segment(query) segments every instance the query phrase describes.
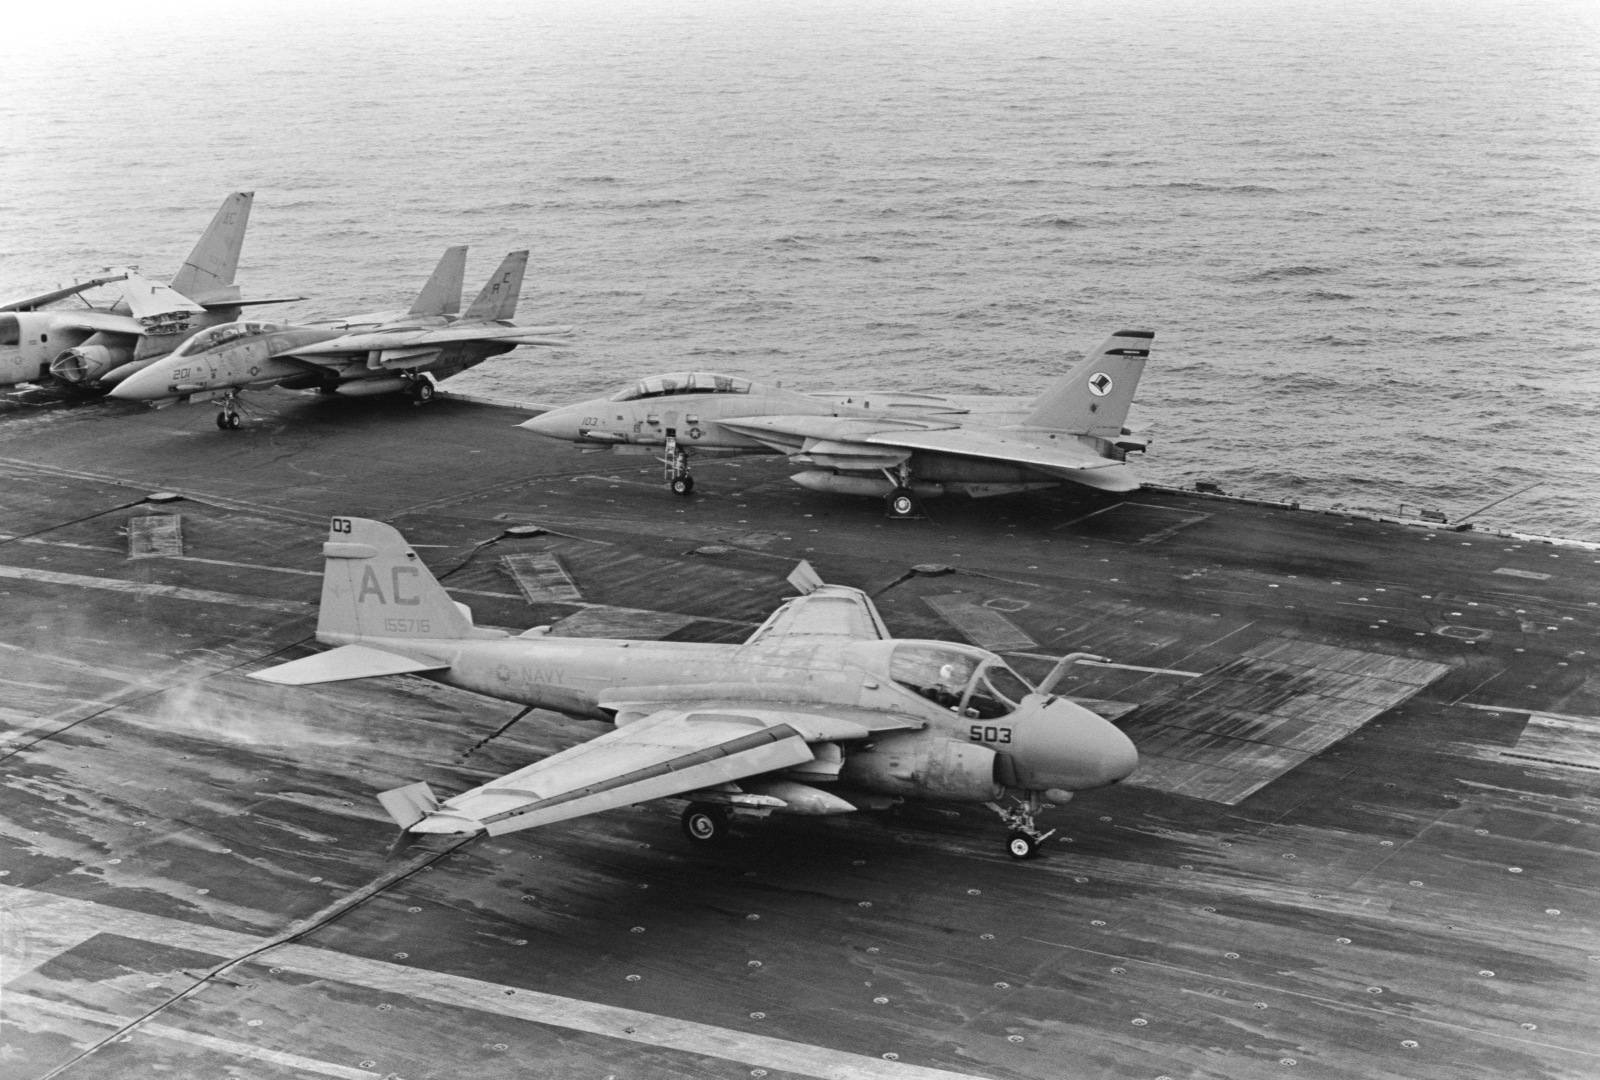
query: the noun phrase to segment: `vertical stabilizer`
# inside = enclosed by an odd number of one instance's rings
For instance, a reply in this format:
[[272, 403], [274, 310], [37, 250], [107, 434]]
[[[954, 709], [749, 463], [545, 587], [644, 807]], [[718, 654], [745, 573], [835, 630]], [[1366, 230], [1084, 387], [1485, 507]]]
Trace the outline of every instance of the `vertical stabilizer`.
[[1110, 438], [1120, 435], [1153, 341], [1153, 331], [1122, 330], [1116, 332], [1049, 388], [1035, 401], [1033, 411], [1021, 422], [1022, 426], [1042, 428], [1074, 434]]
[[235, 192], [227, 197], [184, 263], [170, 283], [171, 288], [184, 296], [201, 303], [224, 303], [238, 300], [238, 290], [233, 284], [253, 200], [253, 192]]
[[462, 316], [463, 320], [480, 320], [487, 321], [510, 320], [514, 315], [529, 254], [527, 249], [508, 254], [473, 303]]
[[328, 541], [324, 546], [325, 570], [317, 630], [319, 641], [347, 644], [369, 639], [436, 639], [480, 636], [488, 631], [475, 632], [469, 614], [452, 599], [396, 529], [378, 521], [349, 517], [333, 517]]
[[463, 245], [448, 248], [409, 310], [408, 314], [420, 316], [432, 316], [453, 315], [459, 311], [463, 286], [467, 247]]

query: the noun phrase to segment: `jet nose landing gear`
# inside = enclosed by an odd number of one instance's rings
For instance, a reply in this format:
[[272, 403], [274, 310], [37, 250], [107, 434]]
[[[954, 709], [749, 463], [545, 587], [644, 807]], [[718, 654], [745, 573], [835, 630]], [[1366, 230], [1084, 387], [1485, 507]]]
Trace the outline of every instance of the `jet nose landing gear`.
[[1014, 860], [1027, 860], [1037, 857], [1040, 847], [1056, 830], [1040, 832], [1035, 821], [1035, 815], [1043, 809], [1044, 805], [1037, 792], [1029, 792], [1026, 802], [1017, 798], [1015, 807], [1006, 807], [994, 802], [984, 804], [996, 813], [1010, 829], [1007, 839], [1007, 851]]
[[664, 476], [674, 494], [686, 497], [693, 492], [695, 484], [690, 469], [688, 454], [678, 444], [674, 433], [669, 431], [665, 445]]
[[237, 394], [231, 392], [220, 399], [220, 410], [216, 416], [216, 424], [219, 430], [238, 430], [242, 425]]

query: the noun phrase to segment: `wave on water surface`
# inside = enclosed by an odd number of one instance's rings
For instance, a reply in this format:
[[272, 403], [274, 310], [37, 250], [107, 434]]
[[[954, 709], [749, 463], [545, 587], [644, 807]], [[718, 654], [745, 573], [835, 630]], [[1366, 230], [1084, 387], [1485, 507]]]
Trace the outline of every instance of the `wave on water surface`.
[[455, 9], [446, 34], [430, 4], [313, 5], [231, 8], [228, 20], [151, 18], [151, 10], [108, 5], [92, 38], [46, 19], [0, 70], [0, 121], [21, 134], [0, 155], [5, 291], [26, 292], [134, 256], [149, 273], [172, 273], [227, 189], [257, 191], [241, 280], [248, 295], [312, 296], [273, 315], [299, 319], [404, 305], [447, 245], [470, 243], [469, 299], [508, 249], [533, 249], [518, 319], [578, 326], [572, 349], [518, 351], [450, 380], [450, 386], [540, 401], [577, 399], [651, 373], [700, 365], [790, 386], [872, 385], [909, 390], [1034, 395], [1112, 329], [1153, 329], [1158, 336], [1131, 421], [1154, 437], [1140, 473], [1167, 484], [1210, 479], [1233, 491], [1393, 514], [1401, 503], [1459, 514], [1537, 482], [1480, 521], [1600, 541], [1599, 372], [1590, 354], [1600, 336], [1600, 161], [1589, 5], [1251, 4], [1246, 34], [1234, 8], [1155, 0], [1090, 3], [711, 5], [689, 9], [645, 0]]

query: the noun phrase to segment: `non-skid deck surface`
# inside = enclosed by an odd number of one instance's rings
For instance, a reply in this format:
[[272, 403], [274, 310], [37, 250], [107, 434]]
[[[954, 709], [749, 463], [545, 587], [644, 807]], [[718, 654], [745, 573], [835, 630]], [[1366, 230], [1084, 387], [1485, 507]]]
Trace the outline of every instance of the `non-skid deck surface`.
[[[877, 503], [802, 491], [780, 461], [698, 465], [694, 498], [668, 494], [652, 463], [574, 454], [513, 428], [517, 414], [486, 407], [273, 395], [241, 432], [218, 432], [205, 408], [146, 411], [109, 403], [0, 410], [0, 1073], [10, 1077], [589, 1077], [1066, 1078], [1493, 1080], [1600, 1076], [1593, 998], [1600, 967], [1600, 770], [1596, 552], [1153, 493], [930, 501], [925, 521], [887, 521]], [[1006, 858], [1001, 824], [983, 808], [906, 806], [896, 813], [751, 824], [719, 853], [689, 849], [671, 805], [646, 805], [460, 846], [390, 850], [395, 831], [373, 794], [417, 779], [454, 793], [608, 729], [473, 696], [412, 676], [299, 688], [257, 683], [244, 673], [311, 652], [327, 517], [338, 512], [391, 520], [482, 625], [737, 642], [791, 590], [784, 578], [803, 557], [827, 580], [868, 589], [894, 634], [989, 642], [1039, 657], [1081, 650], [1176, 674], [1079, 667], [1062, 692], [1118, 714], [1145, 752], [1137, 782], [1082, 795], [1045, 819], [1060, 830], [1034, 863]], [[1018, 670], [1037, 675], [1050, 661], [1012, 655]]]

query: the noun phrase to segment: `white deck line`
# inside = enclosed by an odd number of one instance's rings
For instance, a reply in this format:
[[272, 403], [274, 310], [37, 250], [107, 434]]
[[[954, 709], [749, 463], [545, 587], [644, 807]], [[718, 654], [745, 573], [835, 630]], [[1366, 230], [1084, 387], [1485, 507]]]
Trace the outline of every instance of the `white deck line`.
[[[374, 990], [571, 1030], [826, 1080], [979, 1080], [971, 1075], [877, 1058], [535, 991], [289, 943], [254, 956], [252, 962]], [[99, 933], [110, 933], [227, 958], [242, 957], [260, 948], [269, 939], [12, 886], [0, 885], [0, 966], [9, 981]]]
[[308, 614], [316, 612], [316, 605], [299, 601], [284, 601], [216, 591], [128, 581], [123, 579], [97, 577], [18, 567], [0, 565], [0, 579], [26, 580], [120, 592], [147, 597], [162, 597], [250, 608], [289, 614]]
[[[203, 1034], [165, 1024], [151, 1022], [140, 1025], [130, 1038], [149, 1036], [182, 1042], [219, 1053], [265, 1062], [292, 1069], [350, 1080], [384, 1080], [383, 1074], [356, 1067], [346, 1066]], [[43, 999], [12, 991], [5, 994], [6, 1007], [34, 1011], [119, 1029], [135, 1022], [136, 1017], [124, 1017], [68, 1003]]]

